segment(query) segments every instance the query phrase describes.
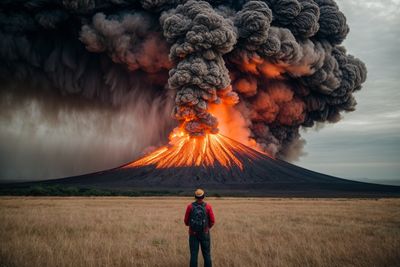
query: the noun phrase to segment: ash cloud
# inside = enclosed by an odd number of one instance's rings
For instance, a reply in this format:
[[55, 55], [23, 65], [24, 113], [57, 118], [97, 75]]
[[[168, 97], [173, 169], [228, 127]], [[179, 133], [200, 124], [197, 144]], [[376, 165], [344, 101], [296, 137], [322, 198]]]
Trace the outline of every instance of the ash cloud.
[[[229, 103], [242, 115], [252, 138], [269, 153], [278, 157], [292, 160], [302, 154], [302, 140], [299, 133], [300, 127], [312, 127], [316, 124], [338, 122], [344, 112], [354, 111], [356, 103], [353, 93], [360, 89], [366, 78], [366, 68], [362, 61], [348, 54], [341, 44], [349, 32], [345, 17], [333, 0], [199, 1], [185, 0], [98, 1], [22, 0], [18, 1], [1, 1], [0, 6], [0, 75], [2, 95], [11, 95], [12, 103], [1, 108], [14, 116], [2, 116], [3, 134], [8, 126], [24, 119], [17, 116], [31, 100], [44, 108], [35, 123], [39, 125], [57, 109], [57, 114], [79, 112], [90, 121], [90, 113], [112, 118], [116, 109], [141, 106], [144, 112], [154, 110], [151, 115], [164, 123], [139, 127], [132, 134], [133, 138], [152, 128], [163, 137], [153, 139], [154, 144], [161, 141], [176, 123], [170, 113], [181, 123], [192, 136], [218, 132], [218, 119], [211, 114], [208, 107], [215, 103]], [[164, 109], [171, 100], [175, 101], [175, 107], [168, 112]], [[160, 102], [144, 101], [143, 99], [164, 99]], [[7, 151], [2, 149], [1, 154], [3, 159]], [[131, 108], [134, 115], [141, 113]], [[68, 128], [68, 123], [57, 126]], [[72, 143], [75, 136], [70, 136]]]

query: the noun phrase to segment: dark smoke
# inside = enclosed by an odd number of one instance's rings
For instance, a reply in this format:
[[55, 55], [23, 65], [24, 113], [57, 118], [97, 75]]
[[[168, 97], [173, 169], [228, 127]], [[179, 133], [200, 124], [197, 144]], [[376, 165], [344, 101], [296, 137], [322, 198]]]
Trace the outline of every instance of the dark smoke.
[[[346, 53], [345, 48], [340, 45], [350, 31], [345, 17], [333, 0], [196, 1], [188, 0], [7, 0], [0, 3], [0, 71], [1, 93], [13, 97], [4, 98], [2, 110], [17, 114], [22, 102], [26, 103], [26, 99], [41, 99], [41, 105], [56, 107], [46, 111], [62, 110], [67, 113], [77, 110], [86, 113], [97, 112], [100, 105], [105, 114], [111, 114], [116, 109], [143, 104], [142, 97], [166, 100], [153, 103], [168, 103], [171, 95], [175, 97], [174, 116], [192, 136], [218, 132], [218, 120], [207, 110], [211, 103], [240, 103], [235, 106], [245, 119], [253, 139], [267, 151], [282, 158], [294, 159], [301, 154], [302, 142], [299, 133], [300, 127], [312, 127], [315, 123], [338, 122], [342, 112], [354, 111], [356, 103], [353, 94], [366, 79], [366, 67], [360, 60]], [[161, 127], [150, 126], [165, 137], [174, 125], [172, 118], [164, 116], [166, 104], [161, 105], [158, 117], [165, 122]], [[5, 125], [16, 117], [3, 115], [1, 124]], [[53, 116], [44, 112], [42, 119]]]

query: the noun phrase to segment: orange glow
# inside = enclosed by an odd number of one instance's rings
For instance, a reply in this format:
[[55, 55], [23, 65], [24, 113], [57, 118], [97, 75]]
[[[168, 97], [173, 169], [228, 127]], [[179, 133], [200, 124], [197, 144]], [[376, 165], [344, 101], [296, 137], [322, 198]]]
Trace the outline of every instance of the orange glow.
[[284, 68], [276, 64], [273, 64], [267, 61], [265, 61], [260, 65], [258, 67], [259, 71], [264, 75], [269, 78], [276, 78], [274, 79], [280, 78], [281, 74], [285, 72]]
[[186, 121], [182, 121], [180, 127], [176, 128], [170, 135], [170, 141], [168, 145], [162, 147], [132, 163], [123, 166], [123, 168], [132, 168], [144, 166], [154, 166], [157, 168], [166, 168], [196, 166], [221, 166], [227, 168], [237, 167], [242, 170], [244, 165], [239, 158], [254, 159], [261, 153], [265, 154], [257, 144], [255, 140], [250, 137], [250, 131], [248, 127], [248, 123], [239, 111], [232, 107], [239, 101], [237, 95], [231, 92], [233, 87], [229, 86], [224, 90], [219, 91], [220, 102], [217, 104], [208, 103], [208, 112], [218, 119], [218, 127], [220, 132], [217, 134], [211, 133], [207, 133], [203, 136], [192, 136], [184, 130]]
[[[311, 74], [315, 71], [312, 70], [312, 65], [308, 64], [305, 62], [299, 62], [295, 64], [289, 64], [281, 61], [275, 62], [271, 62], [257, 55], [251, 55], [251, 56], [244, 54], [240, 63], [241, 70], [255, 75], [259, 75], [263, 76], [267, 78], [278, 79], [283, 79], [282, 74], [289, 73], [291, 76], [298, 77]], [[250, 88], [248, 84], [243, 84], [239, 84], [239, 91], [241, 90], [240, 85], [243, 89], [244, 93]]]
[[246, 121], [242, 114], [238, 111], [232, 106], [222, 103], [220, 104], [210, 104], [209, 109], [210, 113], [218, 119], [219, 125], [219, 129], [220, 133], [241, 143], [252, 148], [261, 152], [261, 150], [254, 139], [250, 138], [250, 131]]
[[257, 80], [254, 78], [251, 77], [249, 78], [238, 79], [235, 84], [235, 87], [237, 91], [246, 96], [249, 97], [253, 96], [257, 94]]
[[243, 59], [242, 66], [243, 70], [251, 73], [256, 74], [258, 73], [257, 66], [261, 64], [263, 61], [263, 59], [258, 56], [255, 55], [255, 56], [249, 58], [247, 55], [243, 55]]
[[160, 148], [146, 156], [134, 162], [124, 166], [123, 168], [132, 168], [144, 166], [153, 165], [157, 168], [166, 168], [192, 166], [211, 166], [220, 165], [227, 168], [237, 167], [243, 170], [243, 166], [239, 158], [241, 156], [248, 158], [256, 158], [259, 152], [250, 149], [244, 145], [220, 134], [208, 134], [202, 137], [192, 137], [179, 128], [176, 128], [171, 135], [169, 145]]

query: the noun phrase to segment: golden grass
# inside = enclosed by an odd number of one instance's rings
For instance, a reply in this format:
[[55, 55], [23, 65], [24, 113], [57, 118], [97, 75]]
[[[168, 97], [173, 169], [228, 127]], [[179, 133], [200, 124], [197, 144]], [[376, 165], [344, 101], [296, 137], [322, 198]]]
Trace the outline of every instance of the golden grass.
[[[186, 198], [140, 198], [108, 197], [22, 198], [1, 197], [0, 202], [0, 266], [74, 266], [188, 266], [188, 243], [187, 230], [183, 223], [183, 217], [186, 206], [192, 199]], [[400, 199], [359, 200], [353, 199], [300, 199], [214, 198], [208, 200], [213, 206], [217, 222], [211, 233], [214, 266], [239, 266], [243, 267], [264, 266], [400, 266]]]

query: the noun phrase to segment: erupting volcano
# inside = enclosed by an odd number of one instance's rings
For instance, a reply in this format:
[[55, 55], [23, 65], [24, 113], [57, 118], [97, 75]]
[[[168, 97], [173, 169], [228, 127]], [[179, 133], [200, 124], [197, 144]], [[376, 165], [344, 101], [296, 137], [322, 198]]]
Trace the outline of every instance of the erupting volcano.
[[[106, 132], [112, 132], [111, 144], [129, 144], [134, 138], [136, 146], [109, 146], [113, 153], [103, 153], [105, 157], [124, 155], [119, 162], [130, 161], [141, 150], [157, 144], [166, 144], [168, 135], [171, 131], [169, 143], [135, 161], [118, 168], [102, 172], [43, 182], [47, 184], [64, 184], [133, 190], [144, 188], [155, 190], [166, 188], [177, 190], [201, 185], [211, 189], [262, 193], [285, 191], [307, 192], [368, 191], [372, 186], [320, 174], [297, 167], [286, 162], [300, 158], [304, 142], [300, 135], [300, 129], [312, 127], [316, 124], [339, 122], [344, 112], [354, 111], [356, 104], [354, 93], [362, 88], [367, 71], [363, 62], [347, 52], [342, 43], [349, 31], [345, 16], [333, 0], [216, 0], [199, 1], [189, 0], [91, 1], [81, 0], [67, 1], [33, 0], [29, 1], [6, 1], [1, 3], [0, 30], [0, 79], [5, 88], [5, 103], [10, 110], [26, 108], [28, 101], [39, 102], [38, 117], [56, 128], [62, 115], [71, 116], [74, 122], [79, 118], [79, 139], [89, 124], [94, 126], [90, 129], [101, 141]], [[130, 130], [126, 130], [127, 120], [113, 128], [119, 114], [135, 114]], [[18, 129], [29, 129], [40, 134], [47, 132], [32, 122], [28, 127], [20, 127], [19, 116], [4, 116], [15, 120]], [[95, 138], [85, 138], [89, 144]], [[81, 116], [74, 116], [76, 110], [80, 112]], [[100, 118], [95, 124], [93, 118]], [[35, 113], [28, 109], [27, 114]]]

